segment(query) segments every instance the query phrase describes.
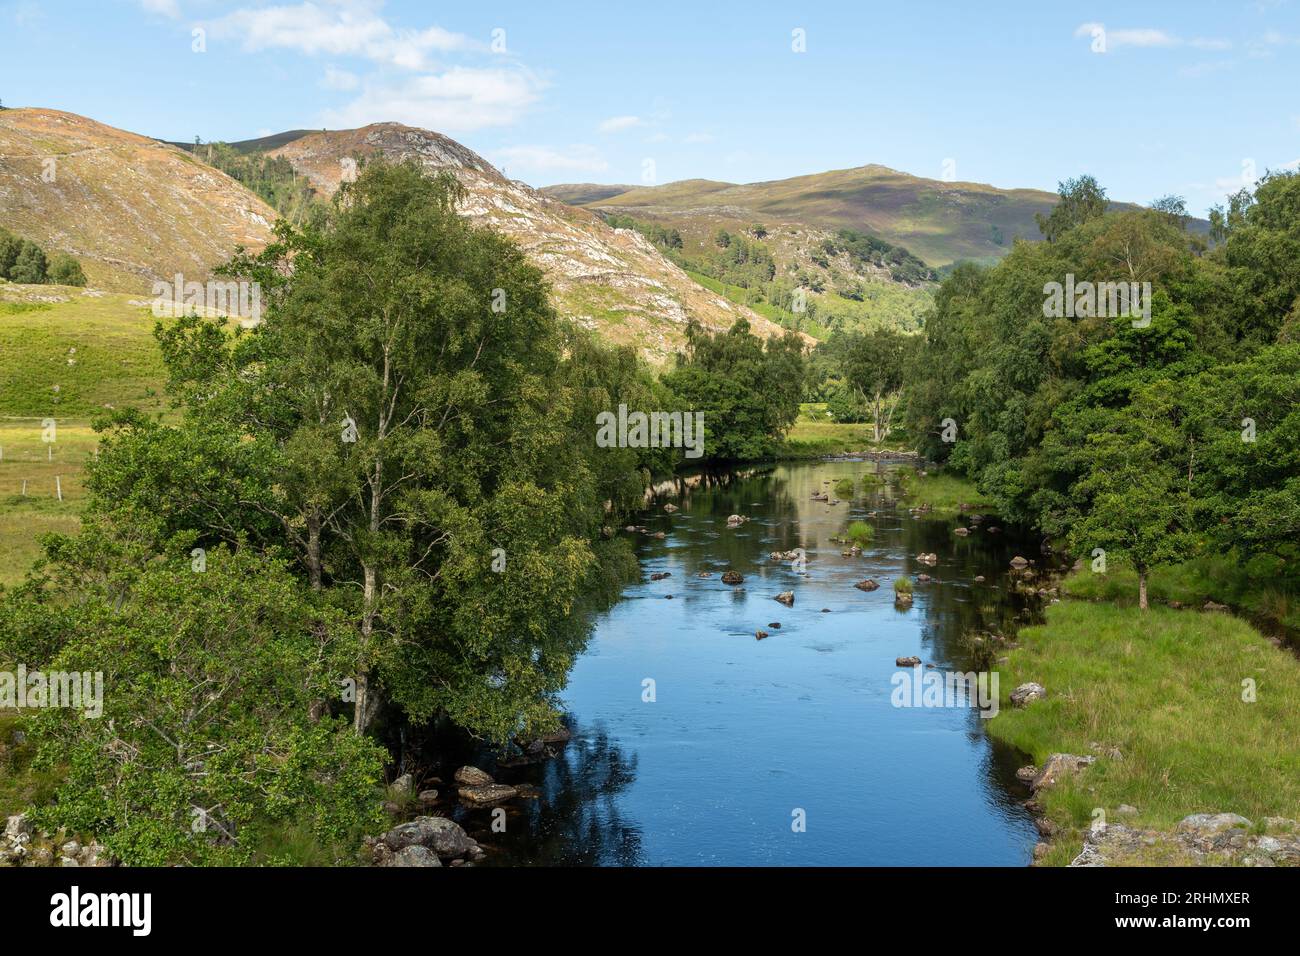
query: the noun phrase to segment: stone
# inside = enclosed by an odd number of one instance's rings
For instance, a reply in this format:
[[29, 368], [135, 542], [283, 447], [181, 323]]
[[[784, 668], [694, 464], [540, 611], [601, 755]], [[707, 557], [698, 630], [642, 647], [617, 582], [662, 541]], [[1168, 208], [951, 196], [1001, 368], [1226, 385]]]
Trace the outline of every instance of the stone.
[[954, 529], [954, 534], [961, 536], [968, 536], [970, 533], [970, 529], [965, 527], [958, 527]]
[[678, 507], [670, 503], [665, 505], [663, 509], [665, 513], [671, 514], [675, 513], [679, 510]]
[[457, 791], [462, 801], [473, 806], [485, 806], [504, 802], [514, 798], [518, 795], [517, 789], [511, 786], [499, 784], [494, 784], [485, 786], [463, 787]]
[[984, 583], [986, 579], [983, 575], [978, 575], [973, 579], [975, 583]]
[[1117, 815], [1124, 816], [1136, 816], [1139, 812], [1137, 808], [1126, 804], [1121, 804], [1115, 811]]
[[793, 591], [785, 591], [775, 596], [775, 600], [788, 607], [792, 607], [794, 603], [795, 599]]
[[1029, 562], [1021, 556], [1017, 555], [1010, 560], [1010, 567], [1017, 570], [1023, 570], [1029, 566]]
[[1054, 753], [1049, 756], [1038, 774], [1030, 784], [1034, 791], [1053, 786], [1061, 780], [1076, 773], [1094, 762], [1095, 757], [1060, 753]]
[[760, 629], [755, 632], [756, 640], [763, 640], [769, 636], [768, 632]]
[[428, 789], [419, 792], [417, 799], [423, 806], [429, 806], [436, 803], [439, 795], [439, 791], [435, 789]]
[[722, 574], [721, 579], [724, 584], [734, 585], [743, 583], [744, 579], [743, 575], [736, 571], [732, 570], [728, 570]]
[[897, 657], [896, 660], [896, 665], [902, 667], [913, 667], [918, 666], [922, 663], [920, 658], [915, 656]]
[[780, 622], [770, 622], [768, 627], [778, 631], [782, 626]]
[[456, 771], [453, 778], [455, 783], [462, 786], [487, 786], [495, 783], [493, 777], [477, 767], [469, 766], [463, 766]]
[[1249, 828], [1253, 825], [1249, 819], [1234, 813], [1222, 813], [1218, 814], [1193, 814], [1181, 819], [1176, 828], [1176, 832], [1183, 834], [1190, 834], [1196, 836], [1213, 836], [1235, 828]]
[[1029, 765], [1019, 768], [1016, 772], [1017, 779], [1027, 783], [1032, 781], [1038, 775], [1039, 768], [1033, 765]]
[[865, 592], [871, 592], [876, 590], [881, 586], [873, 579], [868, 578], [855, 584], [854, 587]]
[[413, 777], [410, 773], [406, 773], [399, 776], [390, 786], [390, 790], [396, 794], [407, 794], [414, 790], [414, 782]]
[[1035, 682], [1029, 682], [1019, 686], [1011, 692], [1009, 699], [1014, 707], [1024, 707], [1033, 701], [1046, 697], [1046, 690], [1042, 685]]
[[8, 842], [18, 842], [24, 839], [30, 839], [35, 828], [25, 812], [7, 818], [4, 834], [4, 839]]
[[923, 553], [918, 555], [916, 560], [920, 563], [925, 564], [932, 567], [936, 565], [938, 561], [937, 554], [931, 553]]
[[417, 845], [410, 845], [390, 854], [385, 855], [383, 861], [379, 865], [385, 867], [441, 867], [442, 863], [435, 853], [423, 846]]
[[459, 824], [449, 818], [438, 816], [419, 816], [414, 820], [395, 827], [382, 837], [381, 842], [393, 851], [412, 846], [425, 847], [444, 859], [463, 855], [474, 843]]

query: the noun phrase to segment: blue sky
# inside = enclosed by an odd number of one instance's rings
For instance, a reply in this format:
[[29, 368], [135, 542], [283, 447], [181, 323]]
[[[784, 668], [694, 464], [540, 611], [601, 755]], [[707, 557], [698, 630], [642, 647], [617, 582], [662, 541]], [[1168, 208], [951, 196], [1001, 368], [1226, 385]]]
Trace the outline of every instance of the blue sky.
[[[695, 177], [747, 182], [875, 163], [941, 179], [948, 159], [957, 179], [1051, 190], [1065, 177], [1092, 172], [1116, 199], [1141, 202], [1178, 192], [1198, 214], [1253, 177], [1300, 161], [1300, 0], [1142, 2], [731, 2], [414, 2], [410, 0], [0, 0], [0, 96], [7, 105], [39, 105], [72, 111], [132, 131], [170, 139], [236, 140], [291, 128], [352, 127], [389, 119], [443, 131], [529, 183], [643, 181], [651, 159], [656, 182]], [[805, 52], [794, 51], [796, 30], [804, 30]], [[202, 29], [204, 52], [195, 52], [194, 29]]]

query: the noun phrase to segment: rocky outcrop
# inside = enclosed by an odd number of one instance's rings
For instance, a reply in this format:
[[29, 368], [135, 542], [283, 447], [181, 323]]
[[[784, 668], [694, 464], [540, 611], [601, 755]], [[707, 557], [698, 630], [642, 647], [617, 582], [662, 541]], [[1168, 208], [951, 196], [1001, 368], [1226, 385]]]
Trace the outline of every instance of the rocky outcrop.
[[26, 813], [7, 817], [3, 834], [0, 838], [0, 867], [45, 867], [52, 866], [75, 867], [106, 867], [114, 865], [104, 847], [93, 841], [84, 845], [78, 840], [38, 831]]
[[1300, 866], [1300, 828], [1294, 820], [1277, 817], [1265, 818], [1261, 834], [1250, 820], [1235, 813], [1195, 814], [1185, 817], [1171, 832], [1097, 820], [1087, 833], [1082, 848], [1070, 865], [1080, 867], [1139, 865], [1153, 859], [1168, 865], [1246, 866], [1255, 867]]

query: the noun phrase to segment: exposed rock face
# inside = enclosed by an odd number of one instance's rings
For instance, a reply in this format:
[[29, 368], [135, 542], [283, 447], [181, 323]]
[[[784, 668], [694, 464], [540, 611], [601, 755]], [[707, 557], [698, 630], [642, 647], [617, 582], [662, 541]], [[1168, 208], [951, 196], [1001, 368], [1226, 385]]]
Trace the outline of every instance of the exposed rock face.
[[687, 324], [693, 319], [712, 331], [729, 328], [739, 317], [748, 320], [754, 333], [767, 338], [785, 333], [778, 325], [696, 284], [637, 231], [612, 228], [592, 212], [557, 201], [523, 183], [509, 180], [478, 154], [441, 134], [396, 123], [378, 123], [360, 129], [309, 133], [270, 152], [286, 159], [321, 191], [331, 196], [343, 180], [345, 159], [380, 155], [394, 161], [412, 157], [430, 170], [451, 172], [466, 189], [459, 211], [474, 221], [490, 225], [516, 241], [551, 281], [560, 314], [618, 344], [634, 344], [652, 364], [663, 365], [684, 343]]
[[1043, 699], [1046, 695], [1046, 690], [1042, 685], [1035, 682], [1028, 682], [1017, 687], [1009, 696], [1011, 703], [1017, 707], [1023, 707], [1035, 700]]

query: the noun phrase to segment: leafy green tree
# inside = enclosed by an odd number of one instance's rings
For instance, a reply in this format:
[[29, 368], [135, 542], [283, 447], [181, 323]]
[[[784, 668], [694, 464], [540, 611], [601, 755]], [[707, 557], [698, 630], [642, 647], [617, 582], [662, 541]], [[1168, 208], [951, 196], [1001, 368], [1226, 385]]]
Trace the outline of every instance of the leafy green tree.
[[1040, 231], [1048, 242], [1054, 242], [1070, 230], [1084, 223], [1100, 217], [1106, 212], [1108, 202], [1105, 191], [1091, 175], [1082, 176], [1061, 182], [1058, 188], [1059, 201], [1047, 217], [1035, 214]]
[[246, 864], [270, 831], [288, 826], [307, 831], [322, 845], [346, 848], [383, 820], [379, 794], [385, 753], [378, 745], [350, 733], [345, 719], [310, 718], [307, 704], [318, 696], [338, 696], [338, 677], [351, 671], [357, 636], [342, 613], [309, 596], [283, 562], [245, 548], [232, 552], [221, 546], [205, 552], [201, 564], [180, 546], [167, 556], [152, 556], [93, 516], [80, 538], [53, 538], [45, 568], [7, 600], [0, 614], [0, 658], [30, 662], [29, 668], [102, 675], [102, 711], [95, 717], [70, 709], [43, 709], [25, 721], [41, 766], [65, 769], [55, 802], [36, 811], [42, 827], [94, 834], [127, 865]]
[[24, 239], [20, 244], [13, 264], [8, 271], [8, 277], [12, 282], [27, 284], [40, 284], [46, 282], [47, 272], [47, 261], [43, 250], [34, 243]]
[[67, 253], [57, 253], [51, 258], [47, 272], [47, 281], [54, 284], [83, 287], [87, 285], [87, 279], [78, 261]]
[[698, 411], [704, 413], [706, 459], [722, 461], [749, 461], [771, 456], [797, 417], [804, 384], [805, 364], [802, 341], [793, 333], [765, 342], [750, 331], [747, 321], [739, 319], [729, 331], [711, 334], [693, 322], [687, 331], [687, 350], [678, 356], [676, 367], [662, 379], [666, 387], [676, 396], [682, 411]]
[[562, 331], [541, 276], [514, 244], [457, 216], [455, 180], [426, 177], [415, 164], [371, 163], [341, 192], [323, 225], [297, 228], [282, 221], [275, 241], [258, 257], [238, 257], [226, 272], [263, 285], [264, 324], [232, 338], [214, 323], [189, 318], [160, 333], [172, 391], [182, 406], [180, 424], [161, 425], [121, 416], [91, 475], [97, 498], [161, 516], [167, 535], [193, 530], [203, 542], [247, 540], [293, 553], [309, 585], [348, 613], [358, 636], [354, 726], [362, 732], [384, 713], [419, 723], [440, 714], [499, 743], [556, 726], [556, 696], [588, 634], [583, 596], [623, 559], [620, 542], [597, 543], [605, 516], [598, 490], [611, 491], [619, 478], [588, 464], [597, 457], [594, 423], [577, 424], [575, 388], [567, 385]]

